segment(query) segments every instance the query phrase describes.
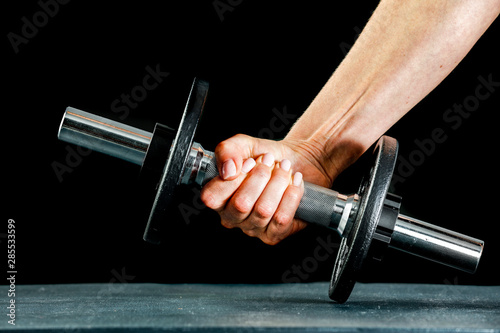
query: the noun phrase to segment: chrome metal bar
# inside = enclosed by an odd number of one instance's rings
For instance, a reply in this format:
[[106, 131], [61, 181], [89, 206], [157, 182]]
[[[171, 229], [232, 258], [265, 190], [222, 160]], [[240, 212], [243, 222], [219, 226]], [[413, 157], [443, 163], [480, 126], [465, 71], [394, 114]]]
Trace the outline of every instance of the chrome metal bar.
[[141, 166], [152, 137], [152, 133], [83, 111], [71, 107], [67, 107], [59, 128], [58, 137], [61, 140], [107, 154], [133, 163]]
[[396, 249], [433, 261], [471, 273], [476, 271], [484, 246], [484, 242], [480, 240], [421, 221], [401, 214], [399, 214], [389, 246]]

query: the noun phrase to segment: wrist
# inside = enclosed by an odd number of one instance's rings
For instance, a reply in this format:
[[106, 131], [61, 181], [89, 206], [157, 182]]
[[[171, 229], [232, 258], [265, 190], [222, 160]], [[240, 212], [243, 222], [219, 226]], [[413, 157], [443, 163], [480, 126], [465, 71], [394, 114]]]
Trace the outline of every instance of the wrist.
[[[320, 129], [308, 136], [301, 138], [292, 133], [282, 141], [293, 149], [306, 163], [314, 165], [323, 175], [328, 181], [327, 186], [331, 186], [336, 177], [343, 171], [356, 161], [371, 145], [372, 140], [366, 141], [366, 143], [361, 140], [359, 136], [351, 135], [351, 130], [348, 128], [337, 132], [332, 135], [322, 133]], [[378, 139], [374, 137], [373, 142]]]
[[370, 111], [370, 92], [367, 86], [360, 84], [339, 95], [340, 87], [336, 79], [338, 75], [334, 75], [316, 97], [312, 103], [286, 136], [285, 140], [292, 143], [295, 147], [318, 165], [331, 182], [343, 171], [358, 159], [385, 130], [384, 124], [377, 123]]

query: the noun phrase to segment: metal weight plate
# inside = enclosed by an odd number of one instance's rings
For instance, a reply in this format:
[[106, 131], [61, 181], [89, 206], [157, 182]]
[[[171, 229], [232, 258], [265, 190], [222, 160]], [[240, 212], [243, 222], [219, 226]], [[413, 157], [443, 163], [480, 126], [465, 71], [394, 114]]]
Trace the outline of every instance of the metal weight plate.
[[175, 137], [169, 152], [168, 157], [158, 187], [146, 228], [143, 239], [151, 243], [159, 244], [161, 240], [162, 228], [165, 228], [169, 215], [169, 206], [175, 196], [176, 190], [181, 181], [182, 175], [193, 141], [197, 128], [205, 103], [209, 86], [208, 82], [195, 78], [193, 82], [186, 106]]
[[362, 184], [359, 193], [361, 199], [356, 218], [348, 235], [342, 239], [333, 270], [330, 284], [329, 293], [330, 298], [339, 303], [344, 303], [349, 297], [353, 289], [363, 265], [369, 251], [373, 235], [377, 227], [393, 173], [397, 157], [398, 145], [397, 141], [393, 138], [386, 136], [382, 136], [379, 140], [374, 149], [373, 156], [373, 165], [368, 176]]

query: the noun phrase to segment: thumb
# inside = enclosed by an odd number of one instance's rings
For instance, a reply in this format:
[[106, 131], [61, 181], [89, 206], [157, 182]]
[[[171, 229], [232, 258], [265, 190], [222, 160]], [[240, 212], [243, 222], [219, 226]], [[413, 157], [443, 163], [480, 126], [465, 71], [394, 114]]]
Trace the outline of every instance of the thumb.
[[232, 180], [238, 177], [241, 171], [242, 167], [244, 161], [252, 156], [253, 149], [256, 143], [256, 139], [246, 135], [238, 134], [218, 144], [215, 150], [215, 155], [220, 177], [224, 180]]

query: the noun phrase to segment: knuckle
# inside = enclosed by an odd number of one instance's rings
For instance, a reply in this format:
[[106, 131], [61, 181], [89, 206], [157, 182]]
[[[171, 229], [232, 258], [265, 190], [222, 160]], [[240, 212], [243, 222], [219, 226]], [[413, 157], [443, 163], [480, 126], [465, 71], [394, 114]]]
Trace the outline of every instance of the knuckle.
[[234, 227], [234, 225], [228, 221], [223, 219], [221, 219], [221, 225], [226, 228], [229, 229], [233, 229]]
[[246, 135], [241, 134], [237, 134], [223, 141], [222, 141], [216, 146], [215, 150], [215, 154], [217, 155], [222, 152], [237, 145], [239, 144], [237, 143], [247, 140], [248, 136]]
[[278, 244], [281, 240], [280, 238], [274, 237], [262, 237], [261, 239], [265, 244], [273, 246]]
[[213, 209], [217, 208], [219, 202], [215, 193], [208, 189], [204, 188], [203, 188], [200, 195], [200, 199], [208, 208]]
[[282, 212], [277, 212], [274, 217], [274, 222], [279, 229], [282, 228], [287, 227], [291, 222], [293, 218], [290, 214]]
[[243, 233], [244, 233], [248, 236], [253, 237], [257, 237], [261, 238], [257, 235], [259, 235], [258, 231], [255, 229], [242, 229]]
[[246, 140], [250, 137], [249, 136], [244, 134], [239, 133], [239, 134], [234, 135], [231, 139], [239, 141]]
[[231, 143], [230, 139], [223, 141], [216, 145], [215, 152], [216, 154], [221, 152], [227, 149], [227, 147], [231, 145]]
[[250, 213], [253, 207], [253, 203], [245, 196], [236, 196], [233, 201], [233, 205], [232, 205], [235, 211], [240, 214], [246, 214]]
[[268, 203], [264, 203], [260, 203], [256, 204], [254, 211], [256, 215], [256, 217], [260, 219], [269, 220], [273, 215], [275, 211], [274, 207]]

